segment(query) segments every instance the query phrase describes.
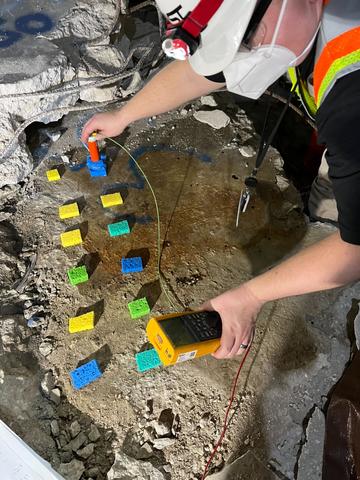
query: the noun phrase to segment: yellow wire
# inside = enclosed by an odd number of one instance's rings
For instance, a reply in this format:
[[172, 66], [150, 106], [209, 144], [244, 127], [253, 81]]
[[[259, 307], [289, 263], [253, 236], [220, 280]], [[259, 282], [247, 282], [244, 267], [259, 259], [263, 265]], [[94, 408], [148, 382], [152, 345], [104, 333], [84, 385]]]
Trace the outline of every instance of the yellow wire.
[[156, 210], [157, 220], [157, 273], [159, 280], [161, 289], [163, 293], [164, 293], [172, 308], [176, 310], [176, 307], [169, 295], [167, 290], [167, 286], [163, 282], [161, 270], [161, 237], [160, 216], [158, 204], [156, 196], [154, 191], [146, 175], [135, 158], [127, 148], [118, 142], [113, 139], [109, 137], [105, 137], [106, 139], [111, 141], [119, 147], [132, 159], [144, 178], [152, 194], [154, 201]]

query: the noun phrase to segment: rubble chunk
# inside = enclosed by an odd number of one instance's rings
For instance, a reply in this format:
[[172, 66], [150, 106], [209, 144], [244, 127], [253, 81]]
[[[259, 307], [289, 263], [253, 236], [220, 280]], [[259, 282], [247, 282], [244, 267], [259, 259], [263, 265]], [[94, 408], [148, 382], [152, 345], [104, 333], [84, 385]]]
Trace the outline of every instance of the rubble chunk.
[[194, 118], [202, 123], [208, 124], [215, 129], [220, 129], [226, 127], [230, 122], [230, 117], [222, 111], [217, 109], [216, 110], [206, 111], [196, 111], [194, 114]]
[[173, 438], [163, 437], [165, 438], [159, 438], [152, 440], [154, 448], [159, 449], [157, 450], [162, 450], [173, 445], [177, 439]]
[[82, 432], [80, 432], [70, 443], [69, 441], [69, 446], [73, 451], [77, 451], [87, 442], [87, 438], [85, 434]]
[[94, 452], [95, 446], [93, 443], [90, 443], [83, 448], [75, 452], [82, 458], [86, 459], [90, 457]]
[[207, 96], [202, 96], [200, 99], [202, 105], [210, 106], [211, 107], [215, 107], [217, 106], [217, 102], [215, 100], [212, 95], [205, 95]]
[[72, 422], [69, 428], [70, 434], [72, 438], [74, 438], [80, 433], [81, 429], [81, 427], [78, 421], [76, 420]]
[[88, 437], [91, 442], [96, 442], [101, 436], [99, 431], [95, 424], [91, 424], [90, 426], [90, 430], [88, 434]]
[[84, 466], [83, 462], [80, 461], [76, 459], [75, 459], [68, 463], [64, 463], [60, 464], [58, 472], [61, 475], [66, 479], [64, 480], [80, 480], [81, 477], [85, 470], [85, 466]]
[[164, 475], [150, 463], [134, 459], [122, 452], [117, 452], [115, 455], [115, 461], [107, 476], [107, 480], [127, 480], [131, 479], [142, 480], [165, 480]]
[[56, 437], [58, 436], [60, 432], [59, 425], [57, 421], [58, 420], [52, 420], [50, 423], [51, 432], [54, 437]]

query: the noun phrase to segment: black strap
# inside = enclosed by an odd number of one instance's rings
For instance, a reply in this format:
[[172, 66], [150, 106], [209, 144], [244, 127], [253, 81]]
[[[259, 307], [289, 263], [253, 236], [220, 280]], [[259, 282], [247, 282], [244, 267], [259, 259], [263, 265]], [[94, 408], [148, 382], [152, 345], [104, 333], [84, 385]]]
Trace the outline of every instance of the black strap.
[[251, 37], [255, 32], [259, 25], [269, 6], [272, 0], [260, 0], [254, 11], [244, 35], [243, 40], [243, 42], [246, 46], [249, 42]]
[[264, 160], [270, 146], [273, 141], [275, 136], [286, 113], [288, 109], [297, 87], [297, 82], [290, 92], [287, 100], [277, 120], [275, 125], [272, 129], [267, 140], [266, 137], [267, 124], [269, 119], [269, 115], [271, 107], [271, 97], [269, 98], [262, 131], [259, 148], [256, 158], [255, 163], [253, 170], [249, 176], [245, 178], [245, 185], [249, 187], [256, 187], [257, 183], [256, 175], [258, 170], [261, 166]]
[[[256, 157], [255, 168], [259, 168], [261, 165], [271, 144], [273, 141], [276, 134], [285, 115], [287, 111], [294, 94], [294, 91], [291, 91], [288, 97], [287, 101], [282, 110], [266, 142], [263, 136], [261, 140], [261, 144], [257, 158]], [[264, 130], [265, 132], [265, 127]]]

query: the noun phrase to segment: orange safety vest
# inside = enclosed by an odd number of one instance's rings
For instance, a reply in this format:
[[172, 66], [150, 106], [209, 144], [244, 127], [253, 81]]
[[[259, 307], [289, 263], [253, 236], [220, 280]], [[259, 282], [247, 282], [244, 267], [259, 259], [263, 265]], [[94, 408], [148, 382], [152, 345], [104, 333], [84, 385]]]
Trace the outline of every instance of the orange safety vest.
[[[314, 94], [317, 107], [319, 107], [338, 79], [356, 70], [360, 70], [360, 4], [359, 0], [342, 0], [331, 0], [325, 8], [323, 24], [324, 32], [319, 31], [325, 38], [331, 38], [324, 46], [316, 62], [314, 70]], [[354, 18], [350, 18], [349, 22], [347, 27], [347, 18], [339, 18], [339, 28], [343, 31], [334, 37], [331, 30], [336, 30], [336, 20], [334, 28], [334, 15], [331, 11], [332, 7], [336, 13], [337, 5], [333, 4], [339, 4], [338, 12], [341, 12], [342, 7], [346, 13], [346, 7], [355, 10], [358, 25], [354, 27]], [[329, 12], [331, 18], [328, 24], [326, 16]]]
[[[309, 116], [314, 119], [317, 110], [338, 79], [360, 68], [360, 0], [324, 0], [324, 8], [322, 22], [317, 41], [317, 53], [313, 75], [308, 79], [302, 77], [300, 67], [290, 68], [288, 72], [293, 86]], [[313, 86], [309, 85], [309, 80]]]

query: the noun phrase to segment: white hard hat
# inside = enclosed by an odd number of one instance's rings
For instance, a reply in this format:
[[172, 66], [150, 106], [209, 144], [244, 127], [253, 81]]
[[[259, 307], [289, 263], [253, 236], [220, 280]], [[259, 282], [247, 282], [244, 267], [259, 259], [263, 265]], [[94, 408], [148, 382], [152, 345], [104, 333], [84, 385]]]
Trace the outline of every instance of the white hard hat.
[[[224, 0], [201, 34], [201, 39], [200, 44], [195, 53], [190, 57], [189, 61], [193, 68], [198, 74], [206, 76], [212, 75], [221, 72], [226, 66], [230, 64], [238, 50], [256, 6], [258, 0]], [[185, 19], [188, 15], [200, 2], [200, 0], [181, 0], [181, 4], [178, 3], [179, 0], [156, 0], [160, 9], [170, 22], [174, 24], [178, 23]]]

